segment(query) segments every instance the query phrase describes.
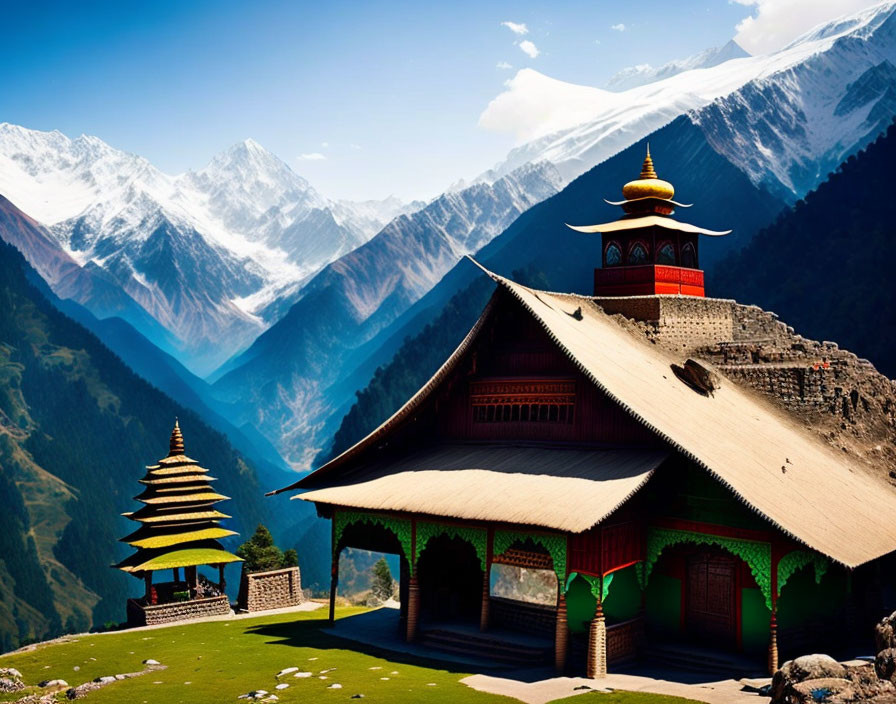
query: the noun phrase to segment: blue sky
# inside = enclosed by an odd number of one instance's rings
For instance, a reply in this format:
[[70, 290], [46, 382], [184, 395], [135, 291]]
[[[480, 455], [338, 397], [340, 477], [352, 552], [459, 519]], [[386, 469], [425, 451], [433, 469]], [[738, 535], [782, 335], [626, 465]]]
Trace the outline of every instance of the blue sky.
[[[857, 0], [696, 0], [624, 2], [338, 2], [218, 2], [45, 2], [3, 3], [4, 30], [0, 43], [0, 120], [42, 130], [58, 129], [70, 136], [94, 134], [118, 148], [139, 153], [170, 174], [202, 166], [216, 153], [250, 136], [285, 160], [328, 197], [430, 197], [461, 177], [471, 177], [495, 164], [513, 145], [513, 136], [479, 128], [478, 116], [518, 69], [529, 67], [562, 81], [600, 86], [619, 69], [638, 63], [661, 64], [728, 41], [742, 21], [779, 6], [801, 2], [843, 3]], [[507, 27], [504, 22], [525, 24], [527, 33]]]

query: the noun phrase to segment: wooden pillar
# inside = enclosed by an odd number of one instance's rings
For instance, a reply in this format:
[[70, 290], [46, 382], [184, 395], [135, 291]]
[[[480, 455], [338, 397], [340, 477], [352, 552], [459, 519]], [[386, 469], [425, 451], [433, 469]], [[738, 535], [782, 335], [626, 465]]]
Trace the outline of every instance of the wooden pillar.
[[145, 599], [147, 603], [151, 603], [152, 597], [152, 571], [148, 571], [144, 574], [145, 590]]
[[602, 598], [597, 596], [595, 617], [590, 623], [588, 645], [588, 659], [586, 673], [587, 678], [601, 678], [607, 676], [607, 638], [605, 617], [602, 605]]
[[769, 628], [768, 665], [768, 670], [770, 675], [774, 675], [778, 668], [777, 618], [778, 576], [778, 566], [781, 558], [784, 551], [782, 546], [777, 541], [773, 539], [771, 543], [771, 571], [770, 578], [771, 600], [772, 604]]
[[173, 576], [174, 582], [179, 582], [180, 580], [180, 568], [174, 568], [173, 571]]
[[419, 614], [419, 590], [416, 559], [417, 552], [416, 545], [416, 518], [411, 518], [411, 555], [409, 563], [409, 575], [407, 591], [407, 620], [405, 637], [407, 642], [414, 642], [417, 637]]
[[567, 614], [565, 596], [563, 589], [563, 585], [559, 585], [558, 593], [556, 617], [555, 644], [555, 668], [558, 673], [562, 673], [565, 669], [568, 643], [568, 637]]
[[770, 675], [774, 675], [778, 668], [778, 655], [777, 632], [776, 609], [772, 611], [770, 622], [770, 636], [768, 652], [768, 670]]
[[218, 565], [219, 575], [219, 587], [223, 593], [226, 588], [225, 576], [224, 574], [225, 566], [223, 563]]
[[408, 584], [410, 573], [407, 559], [401, 557], [400, 562], [399, 591], [399, 600], [400, 604], [399, 615], [399, 631], [400, 637], [405, 637], [407, 632], [408, 596]]
[[480, 631], [484, 632], [488, 630], [490, 618], [490, 572], [493, 555], [493, 528], [489, 527], [487, 531], [487, 541], [486, 564], [483, 576], [482, 596], [480, 618]]
[[410, 643], [415, 641], [417, 637], [418, 622], [419, 616], [419, 586], [416, 571], [409, 577], [408, 590], [408, 603], [407, 624], [406, 641]]
[[338, 576], [339, 558], [338, 553], [334, 553], [331, 564], [331, 580], [329, 598], [329, 610], [328, 619], [331, 626], [334, 624], [335, 618], [335, 605], [338, 583]]
[[190, 566], [185, 568], [185, 576], [190, 592], [190, 598], [194, 598], [197, 587], [197, 566]]

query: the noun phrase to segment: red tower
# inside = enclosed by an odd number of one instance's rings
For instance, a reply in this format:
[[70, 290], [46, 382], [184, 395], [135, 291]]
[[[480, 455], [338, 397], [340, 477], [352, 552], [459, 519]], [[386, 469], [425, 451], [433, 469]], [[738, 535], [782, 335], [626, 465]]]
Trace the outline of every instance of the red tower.
[[691, 207], [673, 201], [674, 191], [672, 184], [657, 177], [648, 147], [639, 179], [627, 183], [623, 188], [624, 200], [609, 203], [623, 208], [624, 215], [616, 222], [587, 226], [569, 226], [576, 231], [587, 233], [602, 233], [602, 268], [595, 269], [594, 286], [596, 296], [622, 296], [662, 294], [704, 296], [704, 275], [699, 266], [699, 235], [722, 236], [731, 233], [707, 230], [672, 218], [675, 207]]

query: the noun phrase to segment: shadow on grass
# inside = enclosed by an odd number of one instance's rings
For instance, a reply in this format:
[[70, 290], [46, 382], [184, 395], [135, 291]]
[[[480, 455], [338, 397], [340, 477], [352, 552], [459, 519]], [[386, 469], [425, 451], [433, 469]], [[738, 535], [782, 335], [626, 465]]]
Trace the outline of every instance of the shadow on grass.
[[[379, 644], [342, 636], [332, 631], [326, 618], [320, 618], [251, 626], [245, 633], [265, 636], [270, 640], [266, 644], [319, 649], [349, 650], [372, 657], [384, 659], [392, 663], [439, 670], [454, 674], [487, 674], [527, 682], [534, 682], [554, 676], [552, 669], [528, 668], [523, 669], [479, 659], [475, 662], [454, 659], [450, 656], [440, 657], [438, 651], [432, 651], [432, 655], [406, 651], [407, 646], [396, 636], [390, 636], [387, 629], [397, 627], [397, 620], [376, 619], [389, 625], [375, 637]], [[377, 618], [377, 611], [346, 616], [337, 620], [337, 626], [344, 628], [352, 622], [360, 621], [359, 626], [369, 629], [369, 621]], [[401, 649], [389, 648], [390, 643], [401, 644]], [[422, 646], [409, 646], [415, 650], [430, 650]]]

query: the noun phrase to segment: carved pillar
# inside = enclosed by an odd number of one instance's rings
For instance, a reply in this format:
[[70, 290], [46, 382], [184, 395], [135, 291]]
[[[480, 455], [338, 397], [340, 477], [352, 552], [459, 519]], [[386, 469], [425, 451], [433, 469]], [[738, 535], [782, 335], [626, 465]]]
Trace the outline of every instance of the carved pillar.
[[493, 528], [488, 527], [487, 539], [486, 564], [483, 576], [482, 597], [480, 619], [480, 631], [487, 631], [489, 627], [490, 609], [490, 572], [493, 555]]
[[416, 572], [410, 575], [408, 586], [408, 600], [407, 623], [406, 641], [410, 643], [415, 641], [417, 637], [417, 633], [419, 614], [419, 587]]
[[769, 674], [772, 675], [778, 670], [778, 656], [777, 633], [776, 610], [773, 609], [770, 620], [770, 636], [768, 652], [768, 666]]
[[556, 618], [555, 645], [555, 668], [559, 674], [565, 670], [568, 642], [568, 635], [567, 616], [565, 596], [563, 592], [563, 585], [559, 585]]
[[607, 637], [605, 617], [602, 606], [602, 600], [599, 595], [596, 602], [595, 618], [590, 622], [588, 645], [588, 658], [586, 674], [587, 678], [601, 678], [607, 676]]
[[490, 589], [490, 577], [489, 572], [487, 569], [483, 574], [482, 597], [480, 619], [480, 631], [487, 631], [489, 626]]

